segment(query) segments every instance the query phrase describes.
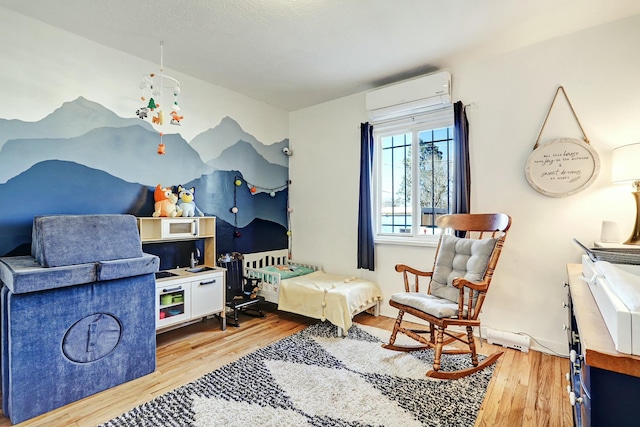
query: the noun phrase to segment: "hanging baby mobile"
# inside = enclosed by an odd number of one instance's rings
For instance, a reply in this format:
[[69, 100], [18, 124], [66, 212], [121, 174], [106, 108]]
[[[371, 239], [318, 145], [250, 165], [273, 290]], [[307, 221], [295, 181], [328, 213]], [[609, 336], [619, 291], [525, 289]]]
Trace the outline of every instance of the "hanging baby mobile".
[[[184, 117], [179, 115], [180, 107], [178, 103], [178, 96], [180, 93], [180, 84], [178, 80], [163, 73], [163, 48], [164, 42], [160, 41], [160, 73], [152, 73], [144, 74], [139, 86], [142, 92], [140, 99], [145, 104], [135, 112], [140, 119], [146, 119], [156, 126], [165, 126], [165, 118], [163, 109], [165, 92], [169, 96], [173, 97], [168, 120], [171, 125], [181, 125], [181, 122]], [[162, 155], [166, 153], [166, 148], [162, 140], [163, 136], [163, 132], [159, 132], [160, 138], [160, 142], [157, 149], [157, 154]]]
[[[286, 184], [280, 186], [275, 188], [270, 188], [260, 187], [251, 183], [236, 175], [234, 178], [234, 205], [229, 211], [234, 214], [234, 238], [238, 238], [242, 236], [238, 229], [237, 215], [239, 211], [237, 204], [237, 189], [245, 183], [249, 189], [250, 193], [254, 195], [260, 191], [268, 193], [271, 197], [275, 197], [277, 192], [289, 187], [291, 184], [291, 180], [288, 180]], [[291, 219], [290, 217], [293, 210], [289, 205], [289, 200], [287, 196], [287, 208], [286, 212], [287, 220], [287, 229], [286, 234], [288, 238], [289, 259], [291, 256], [292, 245], [291, 238], [292, 234], [291, 229]], [[233, 246], [235, 251], [235, 240]]]

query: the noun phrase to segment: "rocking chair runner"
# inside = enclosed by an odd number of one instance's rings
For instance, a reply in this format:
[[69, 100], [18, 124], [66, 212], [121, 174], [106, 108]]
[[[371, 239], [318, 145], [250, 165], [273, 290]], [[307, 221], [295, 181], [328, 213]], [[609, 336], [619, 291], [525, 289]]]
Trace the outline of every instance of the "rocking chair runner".
[[[472, 328], [480, 326], [479, 315], [512, 220], [507, 214], [452, 214], [439, 217], [436, 224], [442, 232], [437, 248], [433, 271], [421, 271], [403, 264], [396, 265], [395, 270], [403, 273], [405, 292], [392, 295], [389, 305], [400, 309], [388, 344], [383, 344], [384, 348], [401, 351], [413, 351], [431, 348], [435, 349], [433, 369], [427, 372], [426, 376], [444, 379], [457, 379], [483, 369], [496, 361], [504, 352], [499, 351], [489, 356], [479, 364]], [[440, 371], [442, 353], [447, 354], [470, 354], [473, 367], [455, 371]], [[429, 330], [408, 329], [401, 326], [405, 312], [429, 322]], [[403, 346], [394, 344], [399, 331], [422, 344], [417, 346]], [[468, 349], [451, 349], [442, 347], [456, 340], [468, 345]], [[466, 334], [450, 332], [449, 326], [466, 328]], [[464, 237], [457, 237], [453, 234], [446, 234], [447, 230], [462, 232]], [[420, 285], [428, 285], [427, 292], [420, 292]], [[420, 334], [429, 334], [428, 339]]]

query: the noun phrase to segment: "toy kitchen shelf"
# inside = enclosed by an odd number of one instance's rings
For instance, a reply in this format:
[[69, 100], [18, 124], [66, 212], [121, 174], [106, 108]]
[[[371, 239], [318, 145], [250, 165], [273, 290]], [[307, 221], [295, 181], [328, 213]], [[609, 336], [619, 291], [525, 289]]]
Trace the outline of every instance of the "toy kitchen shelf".
[[225, 268], [216, 267], [216, 245], [215, 241], [216, 217], [138, 217], [137, 222], [142, 244], [204, 239], [204, 264], [194, 268], [180, 268], [162, 271], [162, 276], [156, 276], [156, 330], [161, 332], [214, 315], [220, 317], [222, 330], [226, 329], [225, 302]]
[[156, 243], [185, 240], [193, 240], [204, 239], [204, 264], [211, 266], [216, 266], [216, 248], [215, 241], [216, 221], [216, 217], [178, 217], [174, 218], [160, 217], [138, 217], [137, 220], [142, 243]]

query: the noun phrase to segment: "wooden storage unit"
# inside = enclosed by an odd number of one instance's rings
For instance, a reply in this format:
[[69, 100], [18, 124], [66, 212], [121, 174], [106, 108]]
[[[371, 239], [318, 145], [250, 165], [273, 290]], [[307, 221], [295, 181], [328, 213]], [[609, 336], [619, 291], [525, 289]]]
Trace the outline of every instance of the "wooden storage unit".
[[174, 241], [204, 239], [204, 264], [210, 266], [216, 266], [216, 247], [215, 243], [216, 221], [216, 217], [178, 217], [174, 218], [160, 217], [138, 217], [137, 220], [142, 243], [156, 243]]
[[576, 426], [597, 426], [604, 425], [627, 426], [638, 425], [637, 398], [640, 394], [640, 356], [621, 353], [616, 350], [609, 331], [587, 284], [580, 279], [582, 272], [582, 264], [569, 264], [567, 268], [569, 283], [569, 325], [566, 326], [571, 353], [570, 362], [569, 387], [570, 399], [574, 405], [574, 421]]
[[216, 245], [215, 241], [216, 217], [178, 217], [174, 218], [160, 217], [138, 217], [137, 220], [142, 244], [204, 239], [204, 250], [203, 265], [210, 268], [200, 272], [194, 272], [187, 268], [182, 268], [164, 271], [171, 277], [156, 279], [156, 330], [162, 330], [212, 315], [220, 316], [223, 331], [226, 327], [225, 304], [225, 268], [216, 267]]

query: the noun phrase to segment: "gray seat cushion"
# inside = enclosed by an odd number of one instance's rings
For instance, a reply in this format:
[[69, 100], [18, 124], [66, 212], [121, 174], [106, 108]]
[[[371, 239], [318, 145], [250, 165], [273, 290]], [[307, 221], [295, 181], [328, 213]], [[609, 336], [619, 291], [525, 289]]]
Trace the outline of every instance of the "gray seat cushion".
[[[438, 318], [446, 318], [457, 317], [458, 311], [458, 305], [446, 299], [444, 299], [431, 295], [422, 293], [410, 292], [395, 293], [391, 297], [392, 301], [414, 308]], [[463, 315], [466, 315], [467, 311], [466, 306], [463, 311]]]

